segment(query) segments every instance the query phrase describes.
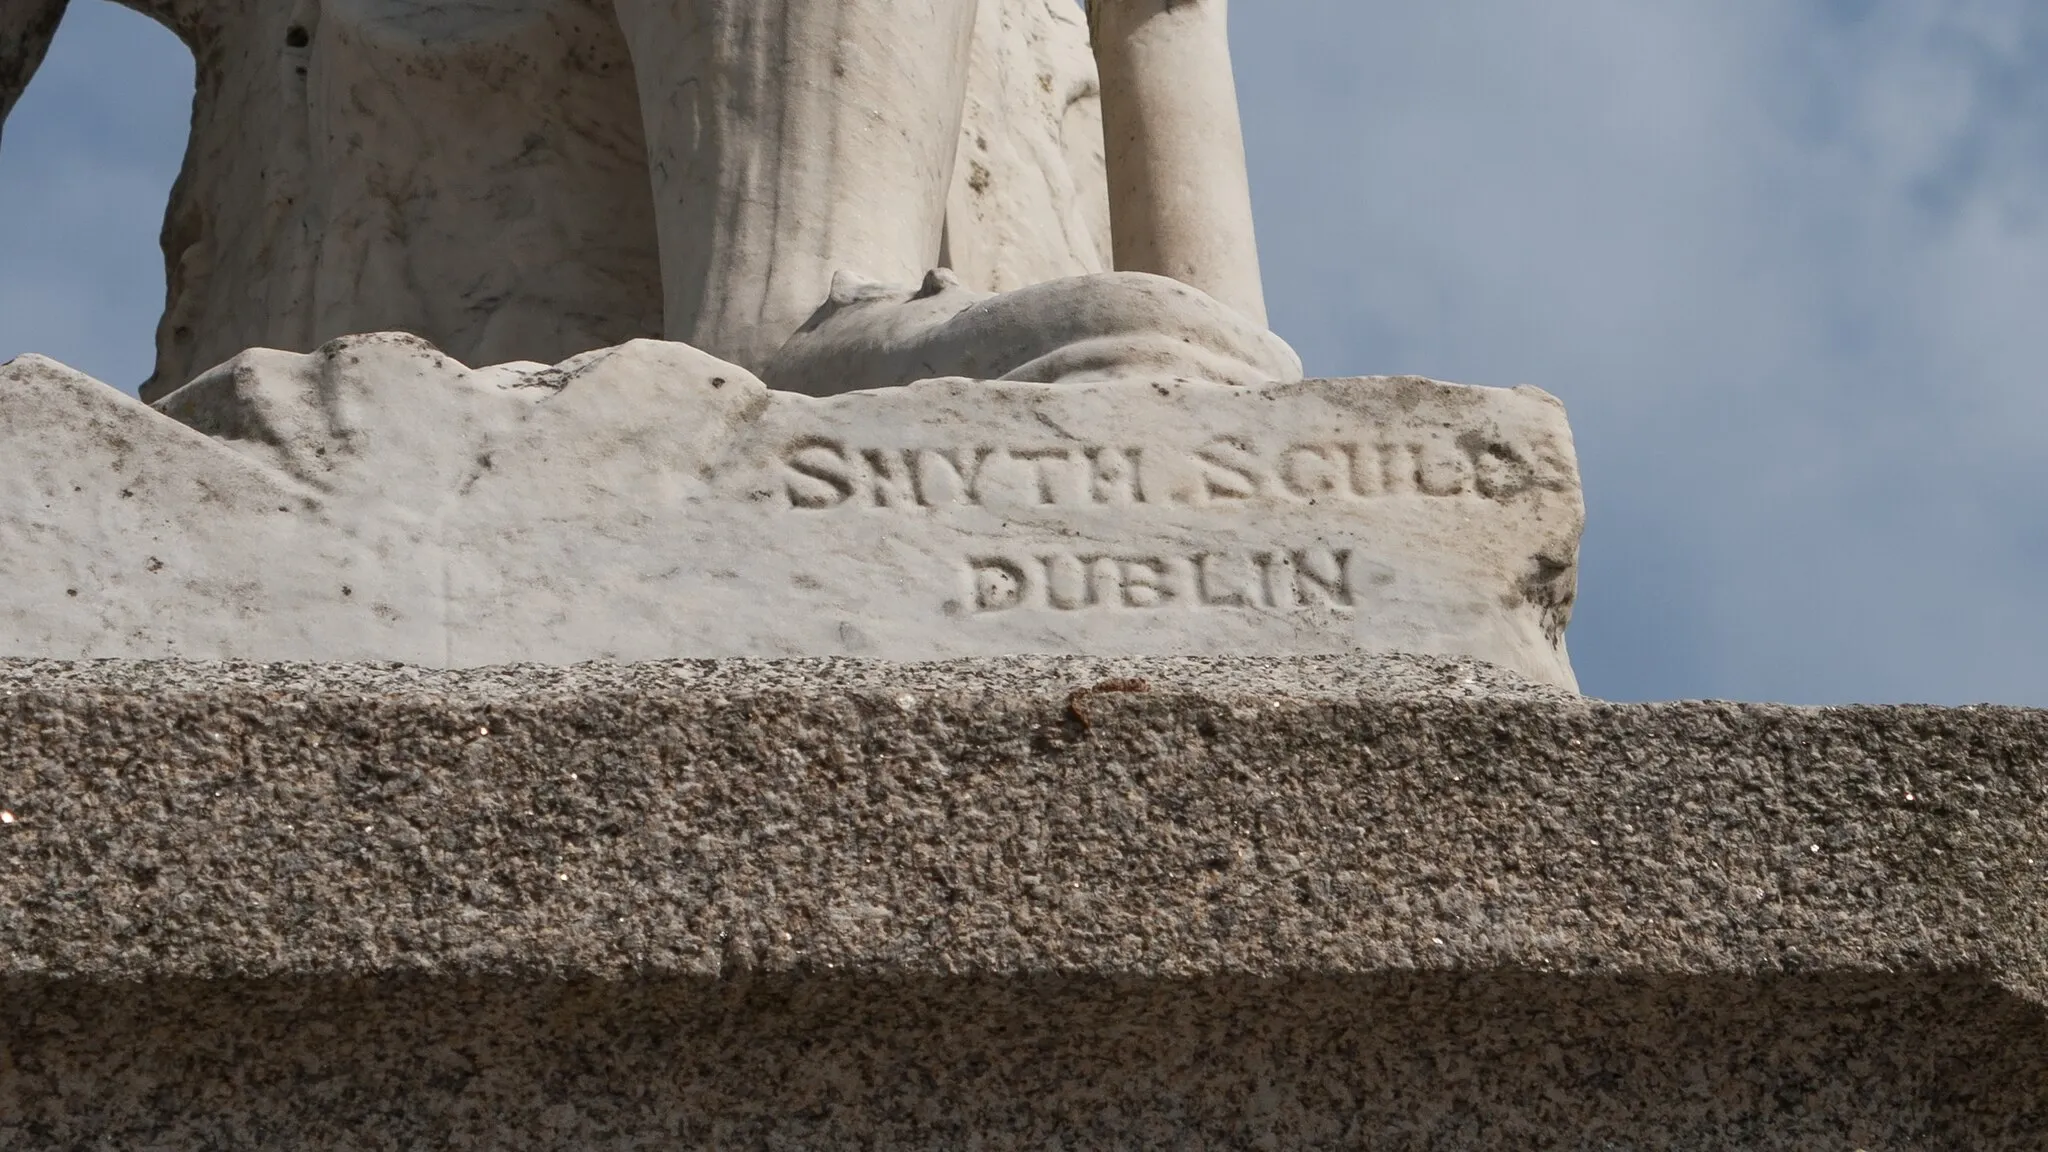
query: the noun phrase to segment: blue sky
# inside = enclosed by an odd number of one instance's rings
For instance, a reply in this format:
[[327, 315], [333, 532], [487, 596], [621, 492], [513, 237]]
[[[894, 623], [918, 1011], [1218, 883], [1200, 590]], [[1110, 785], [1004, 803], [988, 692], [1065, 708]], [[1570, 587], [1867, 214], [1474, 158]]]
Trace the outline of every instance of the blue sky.
[[[1602, 697], [2048, 704], [2048, 80], [2048, 7], [2037, 0], [1432, 0], [1238, 0], [1234, 22], [1273, 321], [1318, 374], [1416, 373], [1474, 384], [1538, 383], [1566, 400], [1578, 439], [1591, 516], [1572, 650], [1586, 690]], [[10, 122], [0, 152], [0, 359], [36, 350], [130, 388], [146, 374], [163, 279], [154, 236], [183, 145], [192, 66], [170, 35], [106, 0], [76, 0], [51, 59]]]

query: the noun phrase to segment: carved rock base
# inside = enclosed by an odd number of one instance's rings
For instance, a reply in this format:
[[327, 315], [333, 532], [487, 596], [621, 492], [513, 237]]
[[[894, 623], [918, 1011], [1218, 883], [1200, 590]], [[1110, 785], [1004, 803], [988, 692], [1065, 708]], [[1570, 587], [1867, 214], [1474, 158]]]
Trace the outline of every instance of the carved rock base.
[[1564, 410], [1550, 395], [1389, 377], [1236, 387], [1164, 379], [1064, 385], [946, 380], [820, 399], [769, 390], [749, 373], [682, 345], [643, 340], [550, 367], [521, 363], [472, 371], [410, 336], [340, 340], [313, 354], [250, 351], [150, 407], [50, 361], [25, 356], [0, 371], [0, 656], [392, 661], [440, 666], [735, 656], [853, 656], [906, 660], [1001, 654], [1272, 655], [1394, 650], [1485, 659], [1545, 684], [1575, 685], [1562, 638], [1574, 594], [1583, 505]]

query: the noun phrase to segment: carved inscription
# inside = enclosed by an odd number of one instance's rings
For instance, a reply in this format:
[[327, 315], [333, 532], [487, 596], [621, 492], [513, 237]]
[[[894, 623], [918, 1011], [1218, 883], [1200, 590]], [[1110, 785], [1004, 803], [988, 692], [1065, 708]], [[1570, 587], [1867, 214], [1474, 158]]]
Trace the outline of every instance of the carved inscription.
[[819, 437], [797, 442], [784, 455], [786, 492], [791, 507], [804, 510], [981, 506], [996, 498], [1026, 505], [1116, 507], [1152, 502], [1143, 482], [1145, 449], [1087, 447], [859, 448]]
[[795, 441], [783, 454], [784, 492], [790, 508], [803, 511], [1004, 506], [1110, 508], [1169, 503], [1224, 507], [1258, 500], [1315, 504], [1396, 497], [1473, 498], [1506, 503], [1533, 491], [1571, 491], [1578, 482], [1568, 455], [1549, 443], [1515, 446], [1472, 433], [1456, 437], [1263, 444], [1243, 437], [1217, 437], [1188, 451], [1152, 446], [1028, 445], [910, 448], [866, 448], [826, 437]]
[[1094, 610], [1190, 610], [1253, 609], [1293, 611], [1317, 607], [1349, 612], [1357, 607], [1357, 566], [1352, 549], [1317, 546], [1301, 549], [1167, 556], [1072, 552], [976, 557], [967, 562], [968, 601], [978, 615], [1029, 609], [1075, 612]]
[[1397, 496], [1453, 497], [1468, 496], [1505, 503], [1533, 490], [1570, 491], [1577, 483], [1570, 460], [1552, 447], [1521, 448], [1471, 433], [1456, 439], [1305, 442], [1275, 448], [1237, 437], [1219, 437], [1199, 447], [1194, 454], [1201, 472], [1200, 502], [1225, 503], [1265, 498], [1306, 502], [1357, 500]]

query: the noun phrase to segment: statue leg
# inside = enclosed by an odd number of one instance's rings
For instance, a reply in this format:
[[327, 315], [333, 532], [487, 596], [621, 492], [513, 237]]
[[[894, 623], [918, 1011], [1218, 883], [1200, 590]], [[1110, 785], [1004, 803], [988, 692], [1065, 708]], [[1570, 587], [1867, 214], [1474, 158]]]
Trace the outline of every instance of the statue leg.
[[938, 261], [964, 96], [975, 0], [614, 0], [631, 49], [640, 90], [657, 213], [668, 337], [756, 369], [826, 301], [834, 272], [847, 268], [882, 280], [915, 282]]
[[1268, 321], [1254, 229], [1245, 151], [1227, 34], [1227, 0], [1093, 0], [1090, 6], [1093, 39], [1100, 66], [1116, 269], [1165, 275], [1201, 289], [1262, 325]]

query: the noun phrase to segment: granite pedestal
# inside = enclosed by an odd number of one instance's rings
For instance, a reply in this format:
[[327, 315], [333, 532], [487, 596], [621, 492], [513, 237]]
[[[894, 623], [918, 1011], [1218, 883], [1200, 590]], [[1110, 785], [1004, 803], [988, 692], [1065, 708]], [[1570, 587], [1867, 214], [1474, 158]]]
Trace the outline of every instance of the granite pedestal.
[[1600, 704], [1474, 665], [1411, 657], [1196, 660], [998, 659], [904, 667], [843, 660], [489, 669], [7, 662], [0, 675], [0, 1145], [9, 1148], [699, 1148], [2040, 1149], [2048, 1118], [2048, 713], [2019, 710]]

